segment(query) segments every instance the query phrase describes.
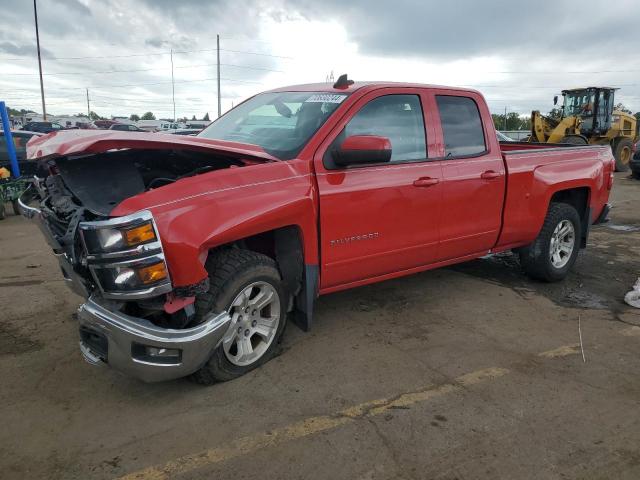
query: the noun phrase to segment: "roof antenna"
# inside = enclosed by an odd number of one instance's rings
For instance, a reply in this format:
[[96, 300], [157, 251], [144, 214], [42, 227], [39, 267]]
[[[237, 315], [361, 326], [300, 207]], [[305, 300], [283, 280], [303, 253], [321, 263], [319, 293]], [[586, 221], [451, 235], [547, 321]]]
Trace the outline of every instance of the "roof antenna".
[[348, 79], [347, 74], [342, 74], [335, 83], [334, 82], [333, 88], [338, 89], [345, 89], [349, 87], [350, 85], [355, 84], [353, 80]]

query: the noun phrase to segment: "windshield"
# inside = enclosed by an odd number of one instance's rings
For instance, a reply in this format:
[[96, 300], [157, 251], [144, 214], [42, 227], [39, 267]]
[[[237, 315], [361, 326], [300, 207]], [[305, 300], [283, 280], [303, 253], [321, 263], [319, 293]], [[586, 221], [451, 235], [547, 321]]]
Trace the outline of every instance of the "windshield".
[[317, 92], [278, 92], [260, 94], [239, 105], [221, 117], [200, 133], [199, 137], [245, 143], [260, 146], [268, 153], [282, 160], [295, 158], [313, 135], [325, 122], [348, 95]]
[[595, 101], [595, 91], [584, 90], [580, 91], [566, 92], [564, 100], [564, 110], [563, 115], [564, 117], [577, 116], [587, 116], [591, 114], [593, 110]]

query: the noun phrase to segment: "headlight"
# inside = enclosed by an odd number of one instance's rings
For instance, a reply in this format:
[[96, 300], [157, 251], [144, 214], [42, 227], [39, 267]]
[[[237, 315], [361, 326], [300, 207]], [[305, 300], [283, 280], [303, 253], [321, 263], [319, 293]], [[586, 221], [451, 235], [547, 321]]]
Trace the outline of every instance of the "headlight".
[[85, 247], [87, 265], [104, 297], [120, 299], [127, 298], [146, 298], [171, 291], [171, 282], [162, 247], [151, 212], [141, 211], [131, 215], [106, 220], [80, 223], [81, 237]]
[[168, 279], [168, 274], [164, 260], [157, 257], [152, 257], [139, 263], [97, 266], [93, 268], [94, 275], [105, 292], [128, 292], [142, 290], [161, 284], [165, 284]]
[[97, 228], [87, 228], [88, 221], [82, 225], [83, 237], [88, 253], [95, 254], [121, 251], [130, 249], [140, 245], [158, 241], [152, 221], [150, 220], [130, 226], [129, 225]]

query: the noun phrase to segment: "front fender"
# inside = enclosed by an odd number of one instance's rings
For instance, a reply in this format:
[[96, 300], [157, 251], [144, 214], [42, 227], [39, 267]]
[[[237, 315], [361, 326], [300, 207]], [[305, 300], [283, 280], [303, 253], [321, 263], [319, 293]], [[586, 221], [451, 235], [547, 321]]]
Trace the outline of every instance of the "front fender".
[[121, 203], [112, 214], [120, 215], [129, 210], [146, 208], [152, 212], [156, 221], [174, 286], [186, 286], [198, 283], [208, 275], [203, 265], [211, 248], [291, 224], [297, 226], [301, 233], [306, 264], [318, 264], [317, 227], [317, 201], [309, 163], [301, 160], [287, 161], [221, 170], [184, 180], [131, 198]]

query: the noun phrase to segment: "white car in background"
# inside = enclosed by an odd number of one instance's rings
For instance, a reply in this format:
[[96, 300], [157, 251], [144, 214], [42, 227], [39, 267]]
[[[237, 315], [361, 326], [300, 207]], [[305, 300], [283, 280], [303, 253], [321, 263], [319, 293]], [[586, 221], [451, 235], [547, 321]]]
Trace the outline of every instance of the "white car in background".
[[515, 140], [499, 131], [496, 131], [496, 134], [499, 142], [514, 142]]

